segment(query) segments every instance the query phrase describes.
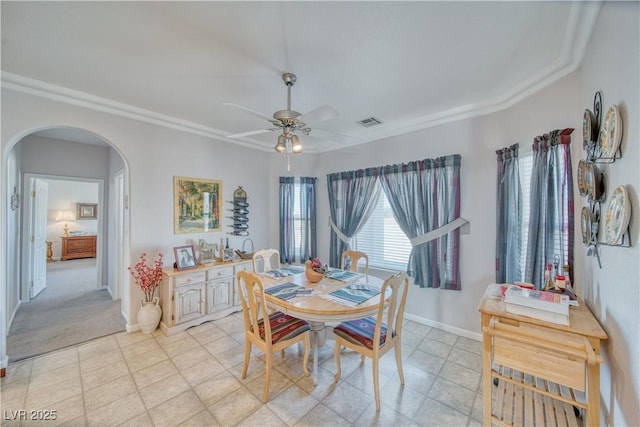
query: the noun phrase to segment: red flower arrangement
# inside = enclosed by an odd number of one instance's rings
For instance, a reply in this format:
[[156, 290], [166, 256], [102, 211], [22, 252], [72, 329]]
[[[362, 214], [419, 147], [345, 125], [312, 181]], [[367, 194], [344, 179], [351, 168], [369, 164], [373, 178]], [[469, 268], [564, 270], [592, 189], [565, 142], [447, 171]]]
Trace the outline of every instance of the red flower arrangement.
[[163, 254], [160, 252], [152, 267], [147, 264], [146, 253], [142, 253], [138, 262], [132, 267], [128, 267], [128, 268], [137, 285], [138, 284], [145, 294], [145, 302], [152, 302], [155, 290], [159, 285], [162, 279], [163, 259]]
[[318, 257], [311, 259], [311, 268], [315, 271], [322, 274], [326, 274], [328, 270], [328, 265], [323, 265], [321, 260]]

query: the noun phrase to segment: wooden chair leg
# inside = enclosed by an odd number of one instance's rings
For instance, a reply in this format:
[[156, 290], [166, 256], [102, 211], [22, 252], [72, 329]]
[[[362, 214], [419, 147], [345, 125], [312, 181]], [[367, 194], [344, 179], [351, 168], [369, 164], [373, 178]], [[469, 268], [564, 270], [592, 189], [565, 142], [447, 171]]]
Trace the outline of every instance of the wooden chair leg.
[[336, 344], [334, 348], [334, 357], [337, 367], [337, 371], [334, 377], [334, 382], [336, 383], [338, 382], [341, 375], [340, 351], [340, 345], [336, 340]]
[[379, 384], [379, 375], [378, 377], [379, 371], [378, 366], [379, 360], [377, 356], [372, 357], [373, 366], [373, 370], [374, 390], [376, 406], [376, 412], [380, 412]]
[[400, 377], [400, 381], [404, 386], [404, 379], [402, 363], [401, 351], [401, 347], [400, 342], [398, 342], [394, 349], [399, 377]]
[[246, 376], [250, 359], [250, 355], [252, 346], [252, 344], [250, 341], [246, 340], [245, 342], [245, 346], [244, 363], [241, 378], [245, 380]]
[[282, 349], [281, 352], [281, 358], [284, 359], [285, 355], [285, 349]]
[[265, 381], [262, 400], [263, 403], [266, 403], [268, 399], [269, 393], [270, 376], [271, 370], [271, 360], [272, 356], [270, 352], [265, 352], [266, 365], [265, 368]]

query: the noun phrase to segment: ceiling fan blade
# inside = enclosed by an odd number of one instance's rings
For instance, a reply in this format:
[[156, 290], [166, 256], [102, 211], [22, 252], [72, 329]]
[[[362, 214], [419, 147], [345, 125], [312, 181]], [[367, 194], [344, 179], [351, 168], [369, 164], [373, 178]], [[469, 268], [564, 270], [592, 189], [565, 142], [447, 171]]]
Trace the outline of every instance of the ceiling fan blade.
[[231, 103], [225, 103], [222, 105], [229, 106], [240, 109], [248, 113], [258, 117], [272, 122], [273, 119], [274, 118], [261, 113], [242, 106], [237, 104]]
[[246, 132], [229, 135], [227, 135], [227, 138], [240, 138], [248, 136], [255, 135], [268, 132], [270, 132], [274, 129], [262, 129], [258, 130], [248, 131]]
[[328, 131], [326, 131], [319, 129], [315, 128], [310, 131], [309, 136], [321, 139], [326, 139], [341, 143], [345, 143], [349, 140], [349, 136]]
[[298, 117], [298, 120], [308, 124], [312, 124], [317, 123], [331, 119], [339, 116], [338, 111], [331, 107], [326, 105], [314, 109]]

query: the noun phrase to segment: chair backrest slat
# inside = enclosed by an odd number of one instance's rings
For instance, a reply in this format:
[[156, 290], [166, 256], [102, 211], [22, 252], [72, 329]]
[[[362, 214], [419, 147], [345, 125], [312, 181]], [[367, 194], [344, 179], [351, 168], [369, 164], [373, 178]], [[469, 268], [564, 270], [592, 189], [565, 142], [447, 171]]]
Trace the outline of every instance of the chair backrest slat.
[[368, 257], [366, 253], [360, 251], [350, 250], [346, 250], [342, 252], [341, 261], [341, 269], [344, 270], [347, 265], [347, 258], [350, 261], [349, 270], [354, 272], [358, 272], [358, 264], [361, 259], [364, 260], [364, 272], [367, 277], [368, 273], [369, 262]]
[[255, 252], [252, 257], [253, 264], [253, 268], [254, 272], [258, 273], [280, 268], [280, 255], [277, 249], [263, 249]]
[[[374, 332], [374, 350], [383, 348], [395, 338], [400, 339], [402, 327], [404, 311], [408, 290], [408, 276], [404, 273], [397, 273], [386, 279], [381, 288], [380, 301], [376, 318], [376, 326]], [[385, 341], [381, 343], [380, 338], [383, 323], [386, 323], [387, 330], [385, 336]], [[388, 288], [391, 288], [391, 295], [387, 301], [385, 297]], [[383, 321], [386, 310], [386, 322]], [[395, 337], [392, 336], [395, 331]]]
[[[249, 332], [256, 338], [267, 342], [271, 342], [271, 331], [266, 304], [266, 299], [264, 295], [264, 289], [262, 281], [258, 275], [249, 271], [243, 270], [238, 273], [238, 287], [245, 323], [245, 330]], [[264, 338], [260, 338], [259, 321], [265, 317], [264, 326]]]

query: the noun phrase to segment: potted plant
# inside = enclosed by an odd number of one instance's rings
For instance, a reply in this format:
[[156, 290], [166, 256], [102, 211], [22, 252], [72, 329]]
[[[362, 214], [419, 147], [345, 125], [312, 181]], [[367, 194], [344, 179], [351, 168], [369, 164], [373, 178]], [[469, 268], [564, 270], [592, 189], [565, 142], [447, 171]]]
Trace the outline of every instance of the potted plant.
[[137, 315], [138, 323], [143, 333], [152, 333], [158, 326], [162, 313], [159, 303], [159, 298], [154, 296], [155, 290], [159, 286], [162, 279], [163, 259], [163, 254], [159, 253], [155, 261], [151, 266], [147, 264], [147, 253], [142, 253], [138, 262], [132, 267], [127, 267], [135, 281], [145, 294], [145, 298], [140, 301], [140, 308]]

